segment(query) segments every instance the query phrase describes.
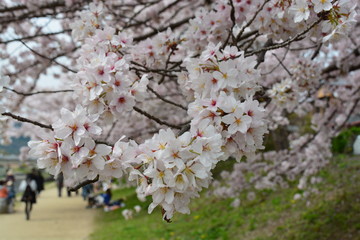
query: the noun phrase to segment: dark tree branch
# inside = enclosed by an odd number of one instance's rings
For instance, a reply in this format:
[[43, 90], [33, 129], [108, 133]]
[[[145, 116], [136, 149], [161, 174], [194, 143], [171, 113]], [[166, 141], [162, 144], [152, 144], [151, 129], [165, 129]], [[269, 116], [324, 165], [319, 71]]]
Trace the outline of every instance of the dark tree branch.
[[53, 131], [54, 130], [51, 125], [47, 125], [33, 120], [31, 120], [27, 118], [12, 114], [13, 113], [7, 112], [5, 112], [0, 115], [7, 116], [8, 116], [21, 122], [30, 123], [34, 125], [38, 126], [42, 128], [48, 129]]
[[245, 57], [248, 57], [254, 55], [271, 50], [272, 50], [284, 47], [295, 41], [302, 39], [306, 33], [307, 33], [314, 27], [322, 21], [322, 18], [320, 18], [314, 22], [307, 28], [303, 31], [291, 38], [290, 38], [287, 40], [280, 43], [274, 44], [252, 52], [245, 54]]
[[[265, 57], [267, 50], [263, 51], [262, 51], [257, 54], [257, 63], [255, 67], [253, 68], [257, 69], [261, 63], [265, 61]], [[264, 44], [264, 48], [266, 48], [268, 46], [272, 45], [273, 43], [272, 39], [268, 39], [266, 43]], [[245, 55], [246, 57], [246, 54]]]
[[156, 122], [159, 124], [168, 126], [169, 127], [177, 129], [181, 129], [181, 127], [180, 126], [171, 124], [161, 120], [158, 118], [157, 118], [150, 114], [142, 110], [135, 106], [132, 108], [137, 112]]
[[37, 34], [30, 36], [26, 36], [19, 38], [9, 39], [11, 40], [0, 41], [0, 44], [5, 44], [17, 41], [20, 41], [27, 40], [39, 37], [50, 36], [61, 34], [69, 32], [71, 32], [71, 29], [67, 29], [57, 32], [47, 33]]
[[282, 66], [291, 78], [293, 75], [283, 63], [281, 59], [279, 59], [277, 55], [274, 53], [272, 53], [273, 57], [274, 55], [275, 57], [278, 61], [281, 66]]
[[191, 19], [194, 17], [192, 16], [179, 21], [175, 23], [170, 24], [155, 31], [155, 30], [149, 33], [145, 34], [141, 36], [136, 37], [132, 40], [137, 41], [141, 41], [153, 36], [160, 32], [166, 31], [169, 28], [174, 29], [179, 27], [186, 23]]
[[264, 7], [270, 0], [265, 0], [261, 6], [254, 15], [252, 19], [242, 28], [236, 38], [237, 43], [241, 38], [242, 34], [244, 33], [245, 29], [251, 25], [256, 18], [259, 13], [261, 12]]
[[80, 188], [85, 186], [89, 184], [97, 182], [99, 179], [99, 175], [98, 175], [92, 180], [87, 180], [83, 182], [82, 182], [77, 185], [68, 189], [71, 191], [76, 191], [80, 189]]
[[37, 55], [41, 57], [50, 61], [51, 62], [53, 62], [67, 70], [74, 73], [77, 73], [77, 71], [76, 71], [72, 69], [71, 69], [65, 65], [55, 60], [58, 56], [51, 58], [48, 57], [44, 55], [39, 53], [27, 45], [24, 41], [20, 40], [19, 40], [22, 44], [32, 52]]
[[163, 97], [159, 94], [152, 88], [149, 86], [148, 85], [148, 89], [153, 93], [160, 99], [165, 102], [171, 104], [184, 110], [187, 111], [187, 108], [183, 106], [182, 105], [171, 101]]
[[69, 90], [71, 89], [66, 90], [62, 90], [46, 91], [40, 91], [29, 93], [20, 92], [16, 90], [8, 88], [9, 87], [5, 87], [3, 88], [9, 91], [13, 92], [19, 95], [26, 96], [30, 96], [40, 94], [46, 94], [59, 93], [70, 92], [74, 92], [74, 90]]
[[321, 46], [322, 48], [322, 43], [320, 43], [313, 54], [311, 58], [311, 60], [315, 59], [320, 52]]

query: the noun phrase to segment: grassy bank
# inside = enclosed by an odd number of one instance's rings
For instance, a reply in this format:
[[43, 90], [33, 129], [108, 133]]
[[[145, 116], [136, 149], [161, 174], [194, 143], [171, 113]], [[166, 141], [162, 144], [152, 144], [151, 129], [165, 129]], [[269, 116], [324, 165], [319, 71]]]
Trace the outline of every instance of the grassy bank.
[[150, 215], [146, 214], [148, 202], [143, 203], [137, 200], [134, 189], [126, 189], [116, 190], [114, 198], [126, 198], [126, 208], [132, 208], [136, 205], [140, 205], [144, 209], [138, 214], [134, 214], [133, 220], [125, 221], [121, 214], [121, 209], [107, 213], [99, 211], [97, 218], [97, 227], [91, 236], [91, 240], [112, 239], [168, 239], [172, 240], [203, 239], [242, 239], [265, 240], [293, 239], [300, 240], [337, 240], [360, 239], [360, 190], [359, 186], [360, 174], [360, 158], [339, 156], [330, 163], [328, 167], [319, 174], [324, 180], [317, 186], [321, 193], [312, 195], [305, 200], [294, 200], [292, 196], [300, 191], [296, 187], [274, 191], [263, 191], [257, 193], [257, 198], [252, 201], [242, 201], [241, 206], [235, 209], [230, 206], [232, 199], [220, 199], [204, 196], [192, 202], [190, 215], [176, 214], [172, 223], [162, 222], [160, 210], [155, 211]]

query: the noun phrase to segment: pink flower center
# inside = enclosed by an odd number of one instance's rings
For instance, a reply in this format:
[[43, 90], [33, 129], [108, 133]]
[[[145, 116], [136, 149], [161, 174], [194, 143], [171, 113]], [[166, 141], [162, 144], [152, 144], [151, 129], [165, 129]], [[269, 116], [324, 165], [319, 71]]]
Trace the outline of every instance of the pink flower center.
[[69, 157], [64, 155], [62, 155], [62, 162], [66, 162], [65, 163], [69, 161]]
[[102, 69], [98, 69], [98, 74], [100, 75], [104, 75], [104, 70]]
[[83, 125], [86, 130], [88, 130], [90, 127], [88, 123], [86, 123]]
[[118, 101], [120, 104], [124, 104], [126, 101], [125, 97], [120, 97], [118, 100]]
[[72, 149], [74, 153], [76, 153], [80, 151], [81, 147], [77, 146], [74, 146]]

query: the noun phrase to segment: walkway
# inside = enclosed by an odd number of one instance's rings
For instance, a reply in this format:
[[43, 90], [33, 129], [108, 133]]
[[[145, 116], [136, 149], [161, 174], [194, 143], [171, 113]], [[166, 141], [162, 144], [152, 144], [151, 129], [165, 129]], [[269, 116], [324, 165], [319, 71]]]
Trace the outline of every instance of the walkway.
[[18, 201], [16, 204], [16, 212], [12, 214], [0, 214], [0, 240], [78, 240], [86, 240], [92, 231], [93, 229], [93, 223], [96, 212], [92, 209], [85, 209], [86, 204], [82, 199], [80, 195], [78, 196], [67, 197], [64, 189], [63, 192], [64, 196], [62, 198], [58, 198], [56, 188], [53, 187], [42, 192], [37, 203], [33, 206], [30, 221], [25, 221], [24, 204]]

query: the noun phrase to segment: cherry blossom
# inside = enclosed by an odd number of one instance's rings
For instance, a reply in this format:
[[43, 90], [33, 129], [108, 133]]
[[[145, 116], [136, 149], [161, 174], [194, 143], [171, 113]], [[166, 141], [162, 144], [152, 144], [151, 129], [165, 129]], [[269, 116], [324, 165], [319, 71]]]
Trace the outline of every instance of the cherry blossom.
[[[0, 82], [0, 133], [2, 142], [9, 143], [13, 137], [24, 135], [31, 137], [29, 155], [37, 159], [38, 166], [55, 176], [63, 172], [67, 185], [75, 187], [85, 181], [109, 181], [113, 178], [123, 178], [137, 186], [136, 193], [140, 199], [151, 198], [149, 213], [157, 207], [162, 208], [163, 218], [168, 221], [178, 212], [188, 215], [190, 200], [199, 196], [202, 190], [213, 184], [211, 190], [216, 196], [233, 198], [232, 207], [238, 207], [242, 195], [253, 200], [258, 189], [285, 187], [292, 181], [305, 192], [311, 192], [312, 185], [317, 183], [316, 173], [325, 166], [331, 156], [330, 139], [338, 134], [359, 109], [359, 95], [358, 10], [355, 0], [237, 1], [167, 1], [142, 2], [131, 0], [125, 2], [105, 1], [86, 2], [74, 0], [58, 1], [50, 4], [45, 1], [16, 0], [4, 3], [0, 37], [1, 53], [3, 61]], [[221, 173], [222, 180], [213, 182], [212, 171], [220, 161], [227, 161], [236, 159], [232, 172]], [[47, 89], [39, 82], [52, 78], [58, 82], [58, 86]], [[47, 28], [42, 25], [42, 18], [49, 19], [52, 27]], [[12, 51], [14, 44], [19, 44], [19, 49]], [[307, 129], [297, 123], [303, 120]], [[305, 193], [295, 199], [307, 197]]]

